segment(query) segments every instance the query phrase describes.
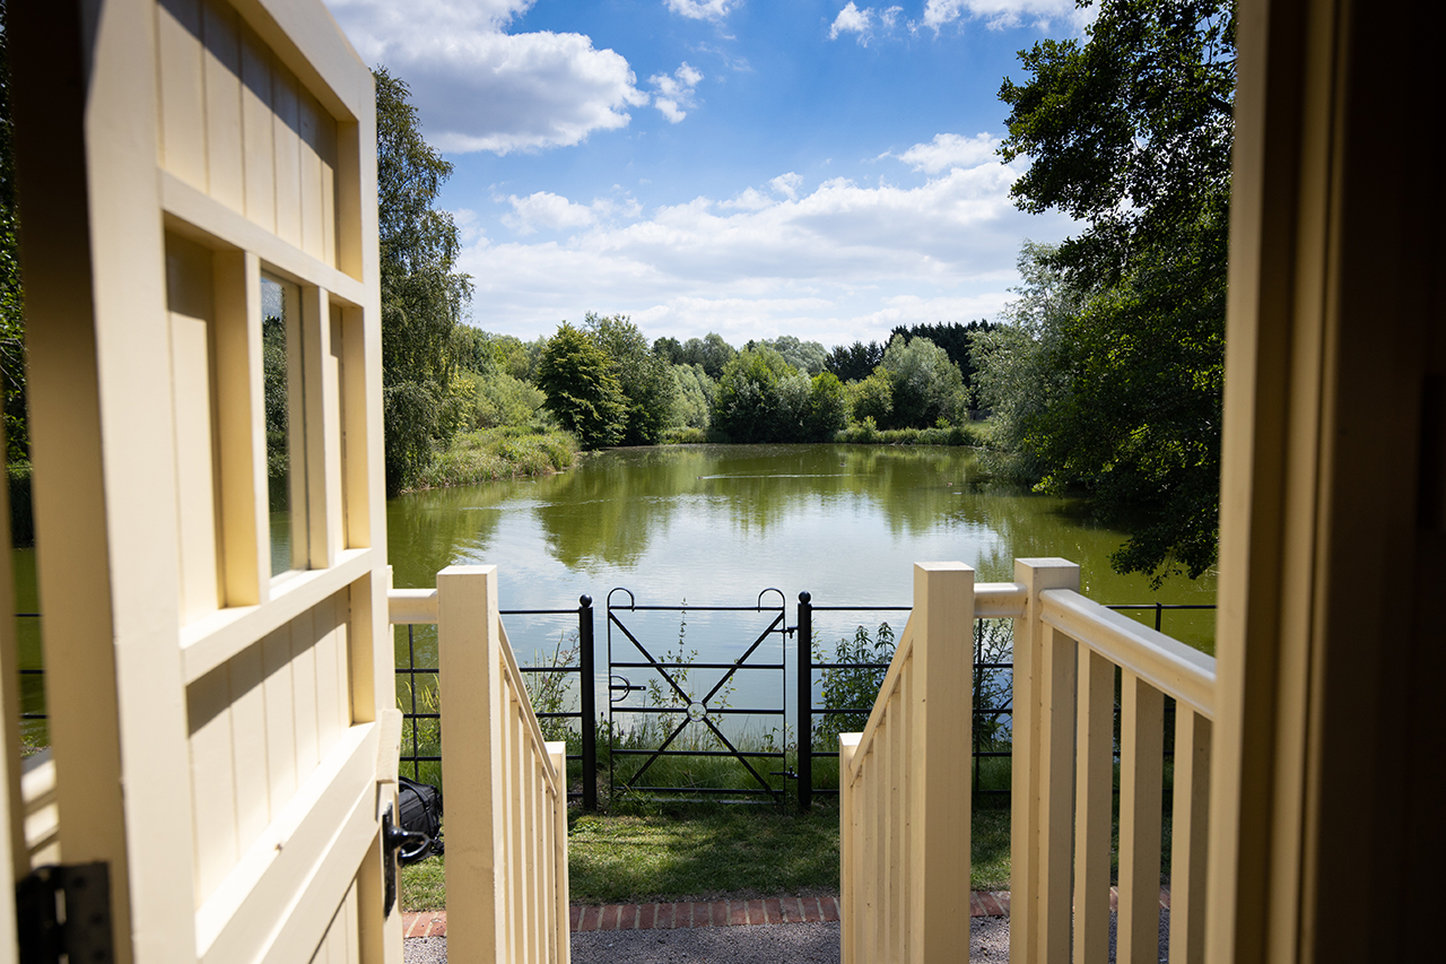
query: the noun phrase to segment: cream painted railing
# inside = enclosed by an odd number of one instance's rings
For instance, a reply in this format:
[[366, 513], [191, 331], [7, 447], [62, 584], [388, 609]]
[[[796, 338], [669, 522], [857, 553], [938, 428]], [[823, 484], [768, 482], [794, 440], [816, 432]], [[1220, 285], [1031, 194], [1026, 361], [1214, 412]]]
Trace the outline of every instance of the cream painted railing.
[[453, 960], [485, 962], [567, 962], [570, 958], [568, 901], [565, 743], [544, 741], [498, 613], [496, 566], [452, 566], [438, 573], [436, 590], [393, 590], [389, 596], [392, 623], [437, 623], [446, 844], [446, 875], [449, 955]]
[[[1158, 961], [1165, 697], [1177, 706], [1173, 786], [1170, 960], [1199, 960], [1202, 954], [1208, 783], [1215, 684], [1214, 659], [1079, 595], [1079, 567], [1062, 559], [1017, 560], [1015, 583], [972, 585], [972, 571], [955, 563], [916, 566], [914, 608], [865, 731], [840, 737], [843, 958], [847, 961], [955, 961], [968, 941], [970, 669], [974, 618], [1015, 618], [1011, 848], [1011, 961], [1044, 964], [1107, 961], [1114, 775], [1119, 765], [1118, 961]], [[1121, 685], [1119, 757], [1113, 737], [1116, 671]]]

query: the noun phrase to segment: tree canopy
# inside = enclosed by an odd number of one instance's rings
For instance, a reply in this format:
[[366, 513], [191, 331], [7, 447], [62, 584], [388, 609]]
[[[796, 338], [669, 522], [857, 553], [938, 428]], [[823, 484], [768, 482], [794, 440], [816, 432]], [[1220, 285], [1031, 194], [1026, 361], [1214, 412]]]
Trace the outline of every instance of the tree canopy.
[[580, 444], [590, 449], [617, 444], [623, 440], [627, 401], [608, 356], [589, 333], [564, 322], [544, 347], [538, 366], [537, 381], [546, 396], [546, 404], [566, 430], [576, 435]]
[[1031, 78], [1021, 85], [1006, 79], [999, 94], [1012, 108], [1002, 152], [1006, 159], [1027, 155], [1032, 165], [1011, 190], [1025, 210], [1059, 209], [1084, 223], [1084, 229], [1055, 248], [1026, 247], [1022, 260], [1026, 283], [1014, 311], [1015, 331], [984, 336], [978, 355], [986, 403], [993, 405], [1003, 441], [1015, 447], [1015, 469], [1045, 490], [1086, 492], [1105, 518], [1128, 529], [1129, 539], [1113, 560], [1118, 569], [1164, 575], [1183, 568], [1194, 578], [1214, 563], [1217, 537], [1225, 283], [1234, 79], [1234, 8], [1230, 0], [1103, 0], [1086, 42], [1044, 40], [1019, 55]]
[[406, 83], [381, 68], [376, 71], [378, 196], [386, 478], [389, 492], [409, 482], [427, 463], [435, 446], [448, 440], [458, 422], [448, 414], [449, 387], [456, 368], [457, 332], [461, 311], [471, 295], [470, 278], [454, 269], [460, 245], [451, 215], [432, 206], [453, 167], [424, 141]]

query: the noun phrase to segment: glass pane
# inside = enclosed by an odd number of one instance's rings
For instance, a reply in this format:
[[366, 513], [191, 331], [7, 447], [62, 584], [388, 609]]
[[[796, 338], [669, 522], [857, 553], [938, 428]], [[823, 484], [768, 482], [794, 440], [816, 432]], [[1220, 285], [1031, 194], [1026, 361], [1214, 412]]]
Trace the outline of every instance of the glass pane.
[[272, 577], [307, 567], [304, 420], [301, 416], [303, 395], [298, 287], [263, 275], [262, 280], [262, 342], [269, 516]]

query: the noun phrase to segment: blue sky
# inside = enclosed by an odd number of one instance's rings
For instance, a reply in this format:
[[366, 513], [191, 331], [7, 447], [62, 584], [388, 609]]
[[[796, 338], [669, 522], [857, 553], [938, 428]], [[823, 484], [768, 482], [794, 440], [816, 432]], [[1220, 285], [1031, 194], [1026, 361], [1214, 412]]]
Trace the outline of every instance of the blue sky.
[[459, 265], [475, 279], [472, 324], [531, 340], [589, 312], [629, 314], [648, 337], [688, 338], [716, 330], [732, 344], [789, 334], [831, 345], [886, 338], [894, 325], [998, 317], [1018, 280], [1014, 265], [1022, 240], [1055, 241], [1072, 231], [1065, 218], [1016, 211], [1006, 194], [1025, 162], [1003, 165], [995, 153], [1007, 112], [996, 96], [1003, 76], [1022, 77], [1015, 52], [1046, 36], [1078, 37], [1084, 17], [1069, 0], [358, 0], [327, 0], [360, 55], [410, 83], [426, 136], [456, 167], [439, 203], [454, 214], [466, 245]]

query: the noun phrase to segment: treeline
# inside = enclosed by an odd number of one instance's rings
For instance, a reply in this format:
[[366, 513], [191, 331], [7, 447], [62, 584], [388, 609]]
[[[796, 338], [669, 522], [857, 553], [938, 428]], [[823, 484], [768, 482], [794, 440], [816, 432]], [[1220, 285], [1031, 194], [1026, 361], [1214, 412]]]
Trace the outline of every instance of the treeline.
[[886, 345], [860, 343], [832, 349], [788, 335], [732, 347], [716, 332], [684, 342], [666, 336], [652, 342], [625, 316], [587, 314], [580, 327], [564, 322], [550, 339], [527, 347], [505, 336], [477, 335], [509, 358], [515, 371], [521, 354], [537, 362], [527, 379], [541, 391], [545, 409], [586, 448], [681, 441], [776, 442], [832, 440], [852, 426], [866, 431], [943, 428], [963, 425], [970, 419], [973, 338], [996, 327], [986, 322], [932, 324], [896, 329]]

